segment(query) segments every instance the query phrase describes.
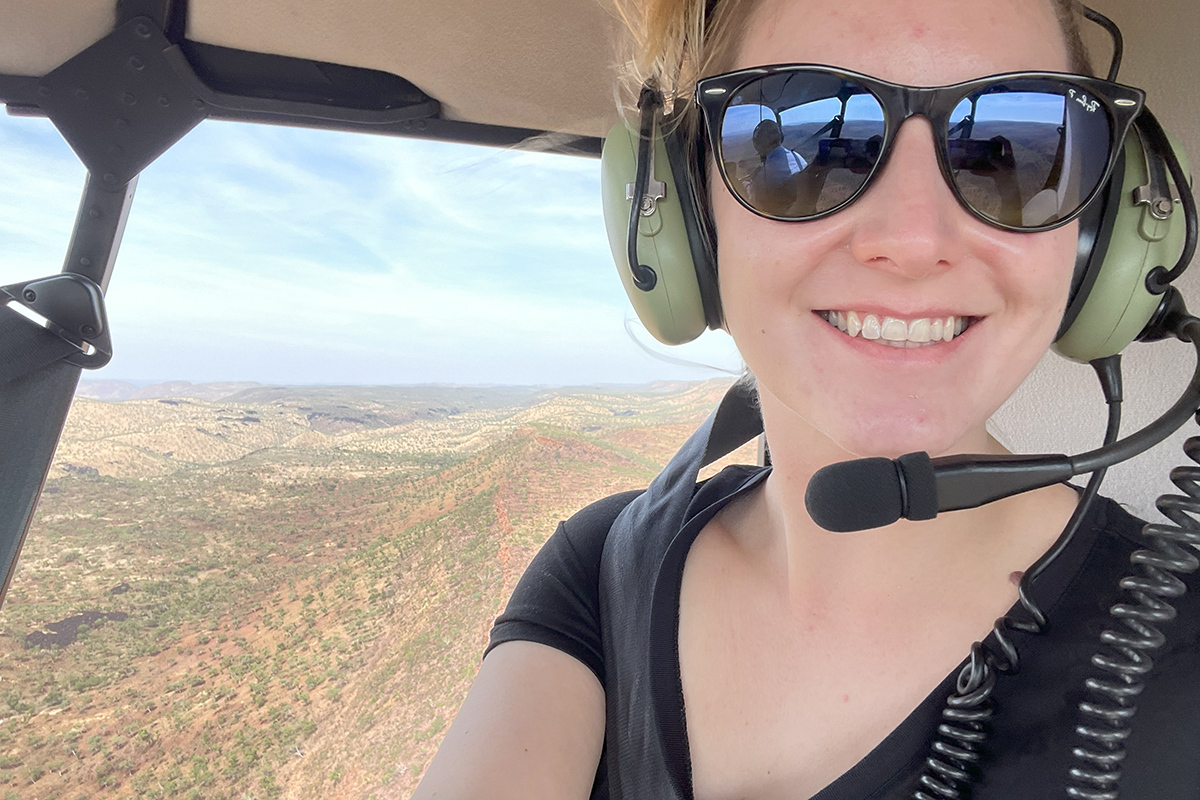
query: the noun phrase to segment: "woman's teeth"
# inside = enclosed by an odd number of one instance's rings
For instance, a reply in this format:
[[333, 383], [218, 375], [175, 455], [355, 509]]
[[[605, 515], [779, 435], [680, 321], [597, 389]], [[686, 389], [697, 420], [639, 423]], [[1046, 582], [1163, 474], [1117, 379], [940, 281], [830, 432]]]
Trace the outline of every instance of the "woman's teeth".
[[874, 314], [865, 314], [854, 311], [819, 311], [820, 315], [830, 324], [852, 337], [859, 337], [895, 347], [920, 347], [950, 341], [965, 330], [970, 325], [971, 317], [953, 316], [906, 320], [889, 316], [880, 317]]

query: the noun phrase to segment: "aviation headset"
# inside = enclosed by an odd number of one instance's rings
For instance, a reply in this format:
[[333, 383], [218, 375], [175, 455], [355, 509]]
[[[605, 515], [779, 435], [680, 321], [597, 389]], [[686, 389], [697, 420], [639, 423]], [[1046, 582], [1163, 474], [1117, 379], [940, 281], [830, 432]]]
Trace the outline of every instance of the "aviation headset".
[[[601, 167], [603, 209], [610, 246], [622, 281], [639, 318], [654, 337], [665, 344], [682, 344], [724, 324], [717, 283], [716, 238], [707, 196], [705, 149], [686, 140], [679, 110], [664, 116], [660, 95], [650, 86], [643, 88], [639, 101], [640, 125], [636, 130], [623, 121], [615, 124], [604, 142]], [[1063, 356], [1083, 363], [1118, 353], [1136, 338], [1157, 338], [1151, 325], [1165, 310], [1164, 293], [1188, 265], [1180, 256], [1196, 235], [1190, 207], [1179, 209], [1181, 193], [1191, 191], [1186, 156], [1148, 110], [1143, 108], [1106, 185], [1079, 218], [1078, 250], [1068, 303], [1053, 347]], [[1121, 35], [1115, 24], [1088, 8], [1084, 15], [1107, 29], [1115, 41], [1108, 81], [1115, 80], [1121, 57]]]

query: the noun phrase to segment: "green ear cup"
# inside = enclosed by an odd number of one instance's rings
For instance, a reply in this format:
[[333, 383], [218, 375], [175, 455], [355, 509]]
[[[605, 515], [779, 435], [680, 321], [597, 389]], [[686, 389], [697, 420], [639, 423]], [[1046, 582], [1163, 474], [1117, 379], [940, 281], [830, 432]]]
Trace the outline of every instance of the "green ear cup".
[[[1156, 220], [1147, 204], [1134, 204], [1134, 189], [1149, 183], [1145, 151], [1138, 135], [1131, 132], [1124, 145], [1124, 180], [1114, 201], [1119, 204], [1104, 259], [1084, 304], [1075, 319], [1053, 346], [1056, 351], [1069, 359], [1086, 362], [1118, 353], [1141, 333], [1156, 311], [1163, 296], [1151, 294], [1146, 288], [1146, 275], [1158, 265], [1173, 266], [1181, 253], [1186, 227], [1179, 201], [1175, 201], [1174, 211], [1167, 220]], [[1182, 150], [1173, 140], [1173, 149], [1185, 172], [1190, 169]], [[1190, 187], [1176, 187], [1176, 191], [1188, 191]]]
[[606, 137], [602, 152], [601, 171], [603, 212], [610, 246], [621, 280], [639, 318], [653, 336], [665, 344], [681, 344], [697, 338], [707, 327], [701, 295], [676, 183], [670, 172], [668, 156], [662, 136], [656, 135], [652, 180], [665, 184], [665, 196], [657, 201], [653, 213], [640, 218], [638, 244], [639, 259], [657, 273], [657, 281], [650, 291], [643, 291], [634, 285], [626, 253], [630, 200], [626, 199], [628, 186], [634, 182], [638, 133], [621, 122], [614, 126]]

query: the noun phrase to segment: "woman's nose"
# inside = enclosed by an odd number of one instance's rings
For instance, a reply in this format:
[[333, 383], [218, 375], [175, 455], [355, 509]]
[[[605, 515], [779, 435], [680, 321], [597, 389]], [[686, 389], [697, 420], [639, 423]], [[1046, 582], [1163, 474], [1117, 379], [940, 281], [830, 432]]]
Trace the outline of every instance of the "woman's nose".
[[911, 118], [901, 126], [886, 164], [862, 197], [851, 206], [857, 218], [849, 249], [861, 264], [913, 279], [925, 278], [941, 273], [958, 263], [964, 253], [963, 226], [975, 222], [959, 204], [939, 170], [931, 126], [926, 119]]

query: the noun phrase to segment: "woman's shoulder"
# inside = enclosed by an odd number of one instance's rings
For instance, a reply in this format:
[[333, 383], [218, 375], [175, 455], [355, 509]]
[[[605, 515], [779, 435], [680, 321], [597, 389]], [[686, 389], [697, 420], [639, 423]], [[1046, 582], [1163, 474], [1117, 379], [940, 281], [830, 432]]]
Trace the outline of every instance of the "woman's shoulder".
[[1099, 497], [1097, 501], [1097, 510], [1093, 517], [1094, 525], [1106, 536], [1118, 537], [1131, 545], [1145, 545], [1141, 532], [1148, 521], [1137, 516], [1115, 499], [1108, 497]]
[[1159, 564], [1176, 573], [1190, 586], [1200, 585], [1200, 575], [1193, 566], [1189, 570], [1187, 562], [1195, 557], [1185, 543], [1193, 534], [1186, 532], [1165, 517], [1156, 514], [1158, 520], [1150, 521], [1137, 517], [1115, 499], [1098, 497], [1095, 510], [1089, 515], [1097, 535], [1092, 550], [1099, 550], [1099, 560], [1116, 559], [1122, 561], [1126, 572], [1131, 572], [1130, 555], [1139, 550], [1159, 551], [1156, 561], [1167, 560]]
[[502, 643], [510, 641], [533, 641], [565, 652], [589, 667], [603, 685], [604, 671], [600, 624], [599, 574], [601, 558], [608, 532], [617, 516], [642, 491], [628, 491], [609, 496], [590, 504], [559, 524], [524, 571], [503, 612], [495, 621], [484, 657]]
[[[637, 490], [613, 494], [586, 506], [561, 523], [533, 558], [515, 587], [505, 610], [495, 622], [486, 653], [505, 641], [526, 640], [539, 642], [567, 652], [591, 668], [604, 683], [601, 623], [602, 609], [600, 572], [606, 543], [614, 523], [623, 511], [644, 492]], [[714, 491], [730, 492], [745, 481], [747, 474], [761, 468], [730, 467], [694, 487], [693, 496], [699, 502]]]
[[556, 539], [562, 539], [561, 545], [571, 547], [582, 561], [598, 563], [608, 532], [616, 518], [631, 502], [641, 495], [644, 490], [634, 490], [614, 494], [589, 504], [561, 523], [545, 546], [551, 547], [557, 544]]
[[[1123, 578], [1142, 574], [1144, 568], [1133, 563], [1144, 562], [1147, 555], [1156, 565], [1151, 581], [1173, 583], [1160, 568], [1173, 572], [1187, 589], [1186, 593], [1175, 601], [1188, 605], [1200, 605], [1200, 575], [1193, 567], [1189, 569], [1189, 548], [1182, 546], [1188, 535], [1168, 520], [1160, 517], [1154, 524], [1137, 517], [1113, 498], [1097, 497], [1070, 547], [1055, 560], [1065, 562], [1057, 571], [1060, 579], [1066, 580], [1071, 592], [1092, 595], [1097, 606], [1107, 609], [1107, 604], [1116, 601], [1121, 593], [1119, 586]], [[1166, 589], [1166, 594], [1173, 594], [1175, 589]]]
[[[581, 561], [589, 563], [599, 563], [608, 534], [617, 518], [628, 505], [642, 495], [644, 490], [636, 490], [614, 494], [597, 501], [581, 509], [562, 523], [547, 543], [547, 547], [570, 547]], [[750, 477], [762, 471], [762, 467], [743, 465], [730, 465], [711, 477], [692, 485], [692, 498], [700, 504], [706, 504], [713, 499], [734, 491]]]

